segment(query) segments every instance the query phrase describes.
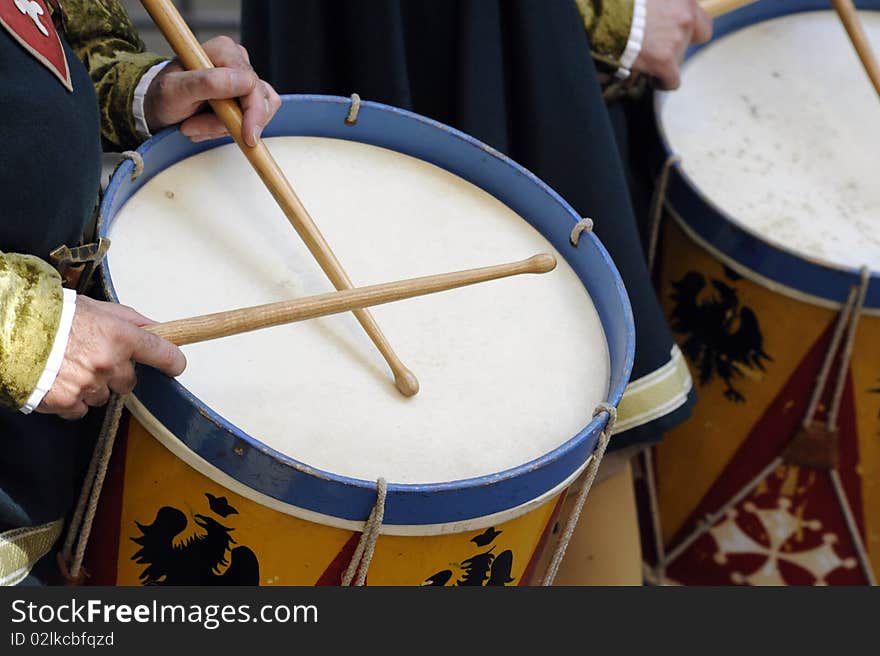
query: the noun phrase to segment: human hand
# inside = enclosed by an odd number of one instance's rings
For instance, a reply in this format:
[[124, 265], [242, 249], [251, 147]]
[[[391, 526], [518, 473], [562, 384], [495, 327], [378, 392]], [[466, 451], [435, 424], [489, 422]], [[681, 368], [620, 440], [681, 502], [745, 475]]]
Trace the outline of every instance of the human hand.
[[89, 406], [97, 407], [106, 403], [111, 393], [127, 394], [133, 390], [136, 383], [134, 361], [155, 367], [170, 376], [178, 376], [187, 365], [183, 353], [174, 345], [142, 329], [153, 322], [126, 306], [94, 300], [84, 296], [79, 296], [63, 363], [53, 385], [36, 410], [41, 413], [54, 414], [70, 420], [82, 418], [87, 412]]
[[645, 74], [653, 78], [661, 89], [671, 90], [680, 87], [680, 67], [686, 50], [690, 45], [707, 42], [712, 37], [712, 20], [700, 6], [696, 0], [647, 0], [646, 29], [641, 51], [633, 66], [633, 71]]
[[280, 107], [281, 99], [270, 84], [259, 79], [250, 65], [247, 51], [228, 37], [220, 36], [205, 42], [202, 46], [216, 68], [198, 71], [186, 71], [177, 59], [166, 65], [152, 81], [145, 95], [144, 110], [147, 125], [153, 133], [167, 126], [180, 123], [181, 132], [195, 142], [218, 138], [228, 134], [224, 124], [212, 113], [200, 112], [206, 101], [216, 99], [239, 98], [243, 113], [243, 134], [245, 142], [251, 146], [255, 145], [263, 129]]

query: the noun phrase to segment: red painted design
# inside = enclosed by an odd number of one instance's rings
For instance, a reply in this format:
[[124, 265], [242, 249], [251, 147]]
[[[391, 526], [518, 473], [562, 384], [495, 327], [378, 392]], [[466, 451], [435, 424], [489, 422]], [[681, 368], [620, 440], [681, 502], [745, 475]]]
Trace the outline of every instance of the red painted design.
[[316, 582], [315, 586], [337, 586], [341, 585], [342, 575], [349, 565], [353, 557], [362, 533], [353, 533], [349, 539], [343, 546]]
[[547, 546], [559, 520], [560, 513], [564, 502], [568, 493], [567, 489], [558, 499], [550, 518], [528, 563], [520, 578], [518, 585], [523, 586], [537, 585], [541, 582], [532, 580], [539, 562]]
[[73, 90], [68, 64], [61, 41], [45, 1], [41, 0], [0, 0], [0, 23], [16, 41], [52, 72], [68, 90]]
[[[688, 585], [721, 585], [735, 583], [783, 583], [789, 585], [829, 584], [833, 585], [864, 584], [866, 579], [854, 560], [856, 553], [827, 472], [786, 465], [771, 473], [742, 501], [667, 568], [669, 578]], [[673, 547], [687, 537], [707, 514], [716, 512], [783, 451], [796, 432], [805, 413], [816, 376], [829, 345], [832, 327], [828, 327], [802, 360], [721, 474], [667, 548]], [[858, 452], [855, 395], [851, 379], [848, 375], [839, 414], [840, 460], [838, 471], [860, 531], [864, 534], [862, 498], [857, 470]], [[827, 406], [833, 386], [833, 375], [822, 404]]]

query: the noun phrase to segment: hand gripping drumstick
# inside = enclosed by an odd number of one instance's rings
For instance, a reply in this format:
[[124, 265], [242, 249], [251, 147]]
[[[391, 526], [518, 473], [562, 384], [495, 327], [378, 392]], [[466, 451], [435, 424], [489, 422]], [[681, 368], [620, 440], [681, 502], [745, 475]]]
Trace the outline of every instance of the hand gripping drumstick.
[[[256, 147], [249, 147], [242, 139], [242, 113], [238, 102], [232, 99], [210, 101], [210, 105], [246, 156], [316, 260], [337, 290], [347, 290], [353, 287], [346, 273], [262, 140], [258, 139]], [[143, 5], [185, 67], [192, 71], [213, 68], [212, 63], [191, 31], [170, 0], [142, 0]], [[393, 371], [396, 387], [405, 396], [415, 395], [419, 388], [418, 380], [399, 358], [369, 312], [364, 309], [355, 309], [354, 314]]]
[[830, 0], [838, 14], [869, 78], [873, 85], [876, 92], [880, 95], [880, 67], [875, 57], [863, 28], [852, 0]]
[[556, 267], [556, 258], [549, 254], [540, 254], [522, 261], [450, 273], [428, 276], [328, 293], [309, 297], [261, 305], [146, 326], [144, 329], [179, 346], [218, 338], [278, 325], [295, 322], [387, 303], [525, 273], [547, 273]]

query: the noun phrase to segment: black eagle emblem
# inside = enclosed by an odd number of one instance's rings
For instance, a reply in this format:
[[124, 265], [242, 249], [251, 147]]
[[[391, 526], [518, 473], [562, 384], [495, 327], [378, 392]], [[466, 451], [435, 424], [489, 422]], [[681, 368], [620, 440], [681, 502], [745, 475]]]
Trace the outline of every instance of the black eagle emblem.
[[136, 563], [146, 565], [140, 576], [142, 585], [188, 585], [192, 586], [237, 585], [255, 586], [259, 584], [259, 565], [255, 553], [246, 546], [231, 547], [236, 543], [230, 534], [234, 529], [223, 525], [211, 517], [199, 514], [193, 515], [193, 523], [201, 530], [174, 542], [188, 527], [187, 516], [177, 508], [166, 506], [159, 509], [152, 524], [145, 525], [135, 522], [142, 535], [130, 539], [141, 547], [132, 558]]
[[[476, 554], [461, 562], [460, 567], [462, 572], [461, 577], [453, 584], [457, 586], [504, 586], [514, 581], [511, 574], [513, 566], [513, 552], [509, 549], [503, 551], [496, 555], [494, 546], [486, 551]], [[444, 586], [453, 578], [453, 570], [445, 569], [425, 579], [422, 586]], [[469, 541], [480, 547], [486, 546], [502, 533], [491, 527]]]
[[743, 368], [754, 368], [765, 371], [765, 362], [773, 360], [763, 349], [763, 339], [758, 320], [754, 312], [750, 307], [740, 304], [736, 290], [721, 280], [713, 279], [712, 284], [715, 293], [706, 299], [698, 299], [706, 286], [706, 280], [702, 274], [691, 271], [678, 281], [672, 283], [674, 290], [671, 297], [675, 303], [670, 319], [671, 327], [674, 332], [686, 336], [681, 346], [683, 352], [698, 370], [700, 384], [705, 385], [717, 374], [726, 384], [724, 394], [727, 399], [736, 402], [744, 402], [746, 397], [734, 386], [734, 380], [743, 376]]

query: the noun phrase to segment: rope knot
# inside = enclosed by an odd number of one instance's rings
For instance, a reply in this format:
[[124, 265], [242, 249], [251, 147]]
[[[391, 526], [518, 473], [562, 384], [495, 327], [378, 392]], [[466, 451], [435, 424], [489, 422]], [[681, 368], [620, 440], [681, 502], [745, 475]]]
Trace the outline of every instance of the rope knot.
[[56, 558], [58, 568], [61, 576], [64, 580], [64, 585], [71, 586], [78, 586], [83, 584], [89, 575], [85, 568], [80, 567], [76, 576], [72, 575], [69, 569], [63, 554], [58, 551]]
[[575, 247], [579, 244], [580, 235], [584, 232], [593, 232], [594, 221], [586, 216], [576, 223], [570, 235], [570, 243]]
[[610, 435], [612, 433], [617, 420], [617, 408], [610, 404], [603, 402], [598, 404], [594, 410], [592, 416], [596, 417], [604, 412], [608, 414], [608, 419], [604, 431]]
[[347, 116], [345, 120], [345, 124], [351, 126], [356, 125], [361, 102], [360, 96], [356, 93], [351, 94], [351, 105]]
[[129, 150], [124, 152], [121, 154], [122, 158], [132, 161], [134, 168], [132, 175], [132, 180], [136, 180], [144, 171], [144, 162], [142, 157], [138, 152]]

